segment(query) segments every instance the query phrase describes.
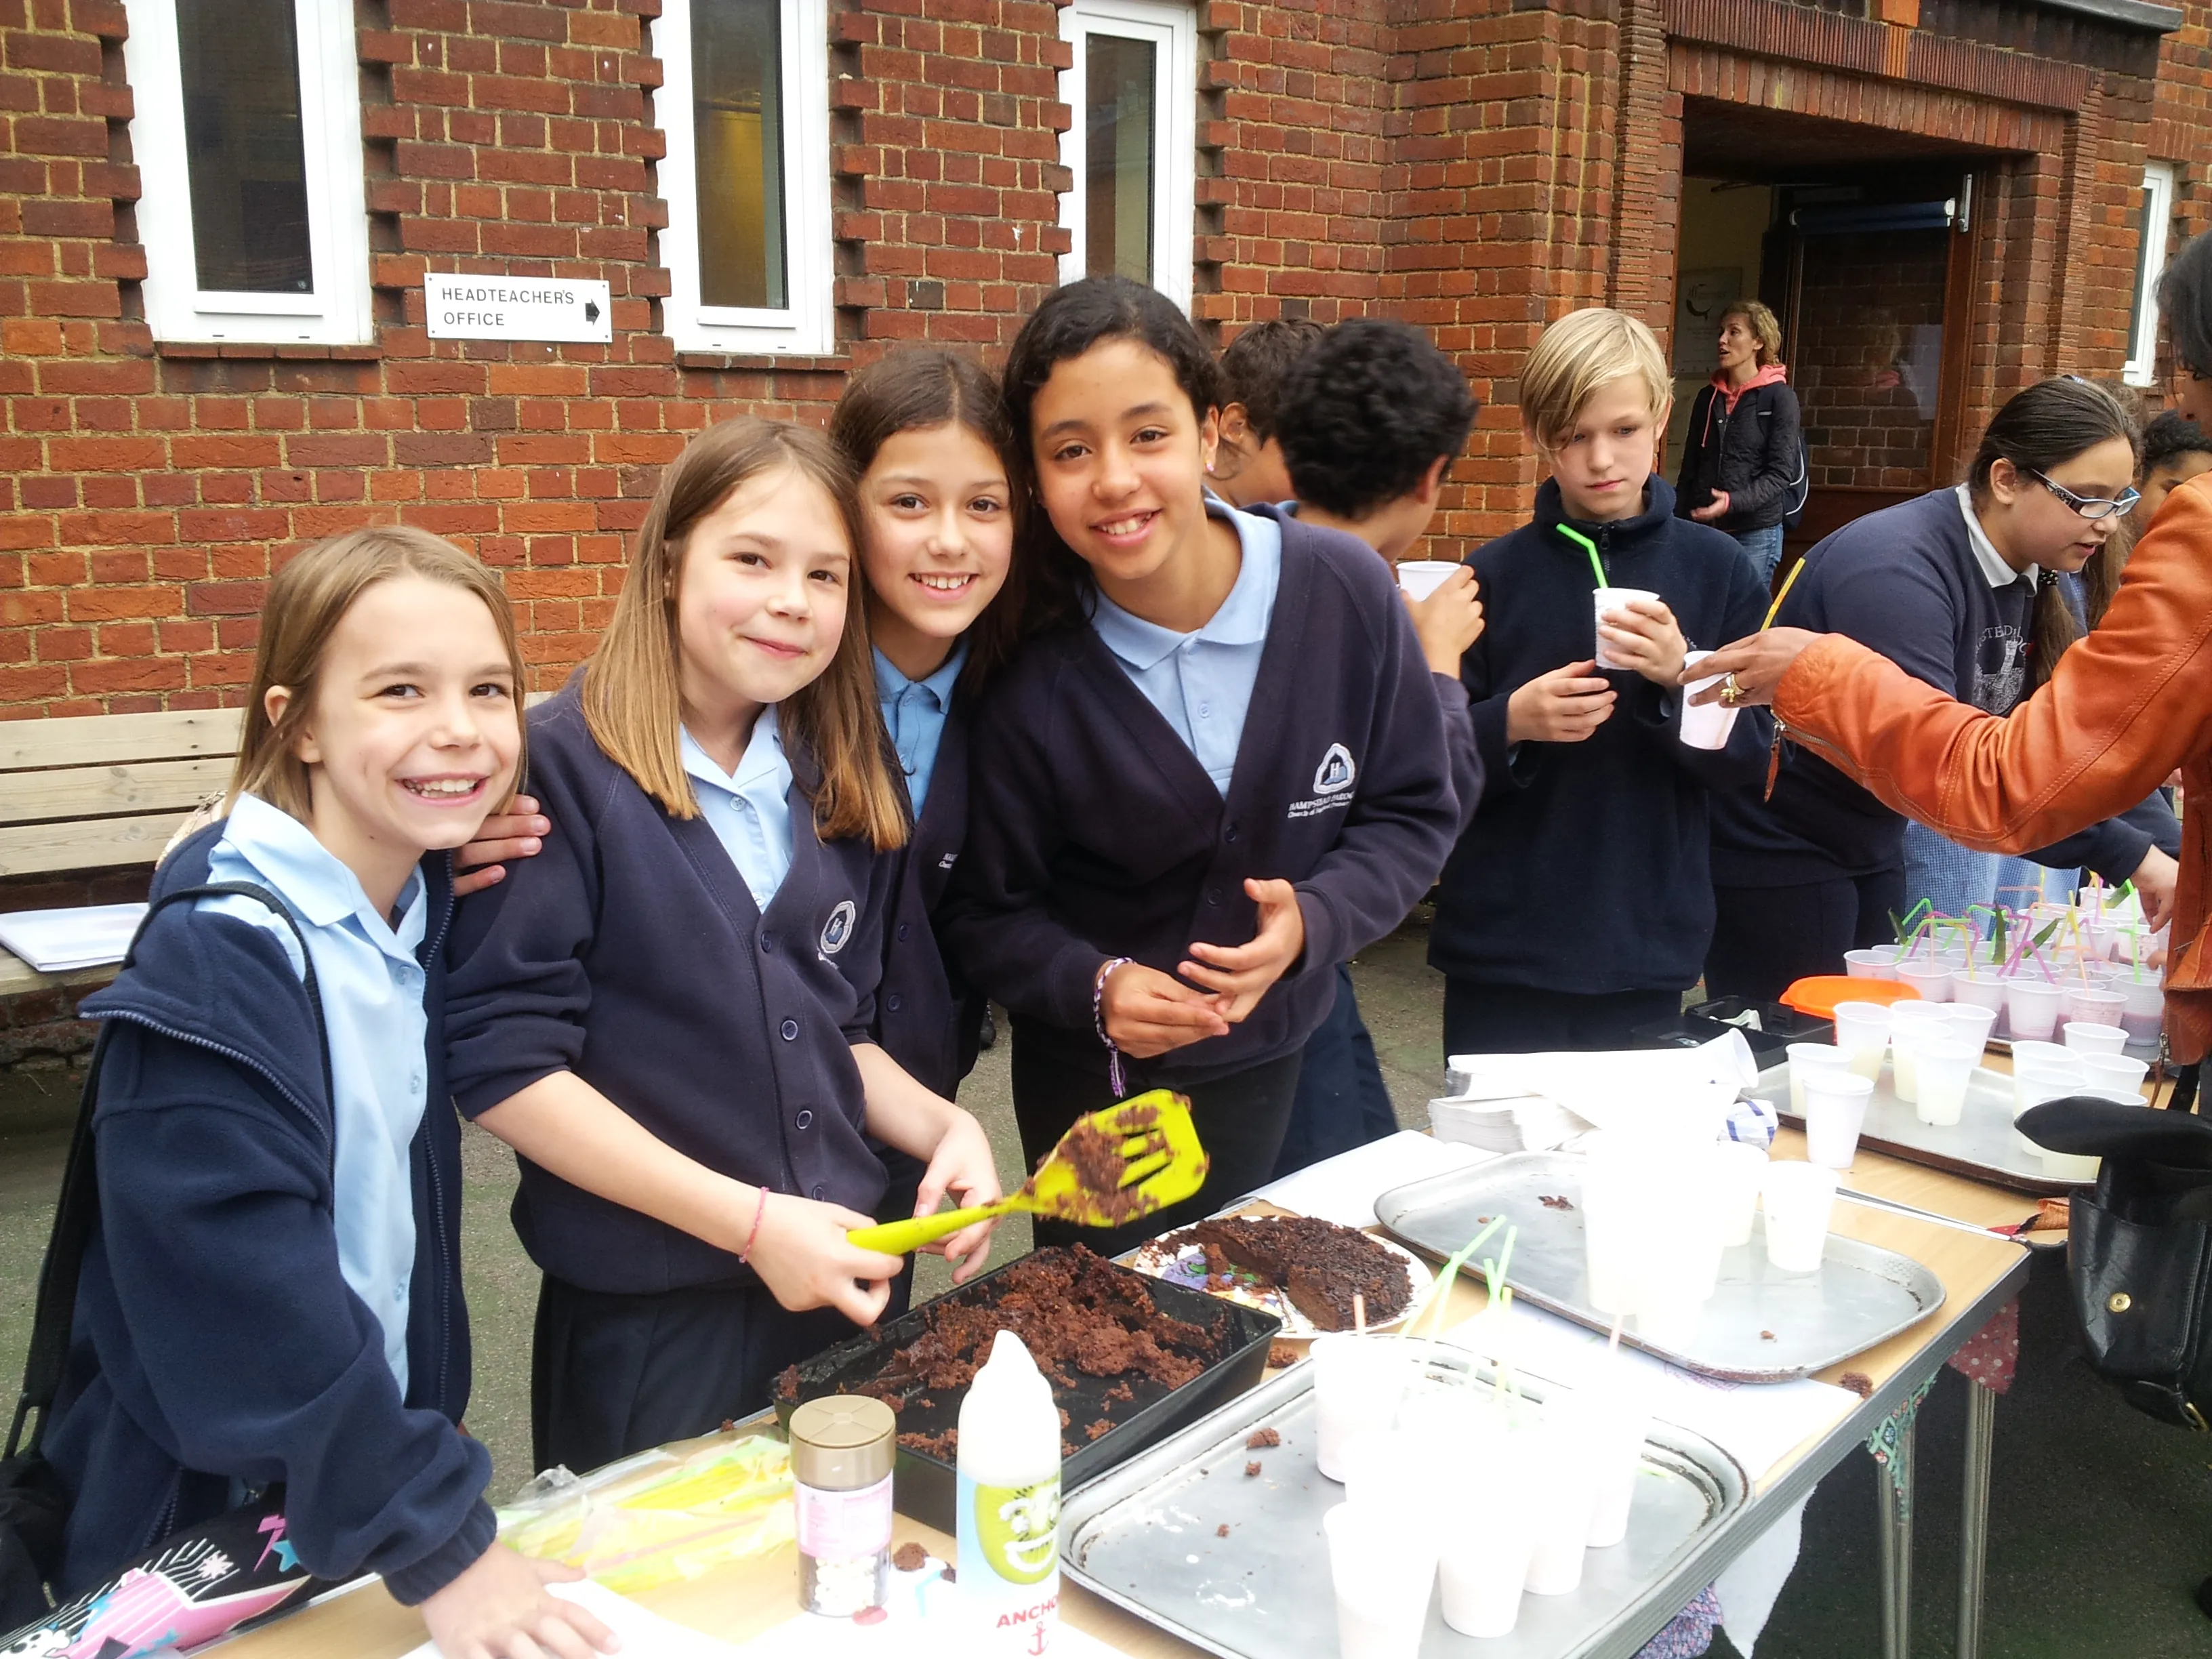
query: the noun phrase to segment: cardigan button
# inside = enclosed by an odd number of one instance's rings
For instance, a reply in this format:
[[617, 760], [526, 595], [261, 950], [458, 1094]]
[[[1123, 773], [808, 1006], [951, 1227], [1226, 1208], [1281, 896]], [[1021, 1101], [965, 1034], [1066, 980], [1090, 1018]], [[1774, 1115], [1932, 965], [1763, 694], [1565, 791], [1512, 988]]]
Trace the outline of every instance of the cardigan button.
[[887, 1006], [890, 1011], [895, 1012], [900, 1011], [902, 1006], [902, 999], [899, 994], [891, 994], [887, 999]]
[[810, 1128], [813, 1119], [813, 1115], [810, 1109], [802, 1109], [795, 1115], [794, 1125], [797, 1129], [803, 1131]]
[[1223, 901], [1222, 889], [1218, 888], [1209, 889], [1206, 896], [1206, 902], [1212, 906], [1219, 906]]
[[821, 1183], [817, 1183], [812, 1188], [811, 1195], [817, 1202], [826, 1201], [828, 1194], [826, 1186]]
[[763, 953], [772, 953], [775, 948], [774, 935], [763, 933], [760, 937], [760, 948]]
[[902, 921], [896, 927], [896, 938], [902, 941], [908, 939], [909, 933], [909, 924]]
[[794, 1020], [787, 1018], [781, 1023], [780, 1029], [781, 1036], [787, 1042], [795, 1041], [799, 1034], [799, 1024]]

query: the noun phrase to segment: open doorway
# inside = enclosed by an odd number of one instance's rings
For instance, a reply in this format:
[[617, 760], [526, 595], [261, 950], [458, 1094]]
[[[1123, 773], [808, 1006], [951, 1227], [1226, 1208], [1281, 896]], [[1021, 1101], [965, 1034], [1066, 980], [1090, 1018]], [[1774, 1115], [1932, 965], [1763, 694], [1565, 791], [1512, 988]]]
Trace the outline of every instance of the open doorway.
[[1875, 128], [1696, 98], [1686, 100], [1674, 343], [1676, 403], [1668, 453], [1679, 461], [1694, 398], [1713, 372], [1719, 315], [1737, 297], [1760, 298], [1777, 315], [1808, 448], [1809, 493], [1802, 524], [1788, 534], [1787, 549], [1798, 552], [1844, 522], [1948, 482], [1957, 463], [1974, 283], [1978, 174], [2002, 158], [1996, 153]]

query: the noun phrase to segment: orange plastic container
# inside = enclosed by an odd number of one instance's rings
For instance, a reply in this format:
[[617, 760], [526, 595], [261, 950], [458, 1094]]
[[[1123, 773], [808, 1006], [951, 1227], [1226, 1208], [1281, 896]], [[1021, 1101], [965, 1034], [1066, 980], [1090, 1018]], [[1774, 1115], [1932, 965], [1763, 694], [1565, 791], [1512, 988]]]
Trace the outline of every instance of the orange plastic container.
[[1892, 1004], [1904, 1000], [1922, 1000], [1917, 989], [1902, 982], [1838, 975], [1806, 977], [1793, 982], [1779, 998], [1784, 1006], [1814, 1018], [1830, 1019], [1838, 1004], [1852, 1001]]

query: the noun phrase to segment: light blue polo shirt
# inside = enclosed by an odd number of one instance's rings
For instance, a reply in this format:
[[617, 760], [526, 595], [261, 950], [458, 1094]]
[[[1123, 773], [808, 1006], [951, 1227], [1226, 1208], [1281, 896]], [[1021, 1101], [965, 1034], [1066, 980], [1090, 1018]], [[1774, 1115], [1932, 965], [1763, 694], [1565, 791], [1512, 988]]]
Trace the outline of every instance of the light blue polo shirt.
[[[210, 882], [255, 882], [280, 896], [302, 926], [317, 977], [330, 1053], [335, 1126], [334, 1210], [342, 1277], [376, 1318], [383, 1332], [385, 1356], [404, 1398], [408, 1386], [407, 1323], [416, 1245], [410, 1152], [426, 1104], [424, 974], [415, 956], [425, 934], [427, 907], [421, 876], [413, 874], [402, 895], [398, 927], [377, 913], [354, 873], [291, 815], [252, 795], [240, 796], [210, 857]], [[195, 904], [266, 928], [279, 939], [295, 971], [305, 974], [296, 939], [283, 921], [249, 897], [225, 896]]]
[[923, 811], [957, 681], [968, 659], [970, 641], [963, 635], [940, 668], [921, 681], [910, 680], [878, 650], [874, 651], [875, 677], [883, 717], [906, 776], [912, 810], [917, 820]]
[[761, 912], [765, 913], [787, 874], [793, 860], [793, 823], [788, 796], [794, 779], [781, 739], [776, 708], [763, 707], [735, 773], [725, 773], [685, 730], [679, 736], [684, 769], [699, 787], [695, 791], [702, 810]]
[[1273, 520], [1208, 501], [1208, 513], [1228, 522], [1239, 537], [1242, 566], [1231, 591], [1212, 618], [1195, 631], [1182, 635], [1136, 617], [1099, 593], [1091, 626], [1126, 674], [1190, 750], [1224, 797], [1228, 790], [1280, 581], [1281, 530]]

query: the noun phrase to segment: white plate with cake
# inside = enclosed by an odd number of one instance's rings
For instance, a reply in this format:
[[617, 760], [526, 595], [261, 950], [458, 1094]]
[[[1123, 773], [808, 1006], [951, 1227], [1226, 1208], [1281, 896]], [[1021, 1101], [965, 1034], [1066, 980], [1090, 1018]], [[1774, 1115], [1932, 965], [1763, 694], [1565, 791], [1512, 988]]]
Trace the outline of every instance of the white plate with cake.
[[1284, 1321], [1283, 1336], [1302, 1338], [1354, 1328], [1354, 1294], [1360, 1297], [1369, 1329], [1387, 1329], [1402, 1322], [1419, 1304], [1435, 1277], [1426, 1262], [1397, 1244], [1332, 1222], [1304, 1216], [1233, 1216], [1215, 1218], [1152, 1239], [1123, 1259], [1139, 1272], [1276, 1315]]

